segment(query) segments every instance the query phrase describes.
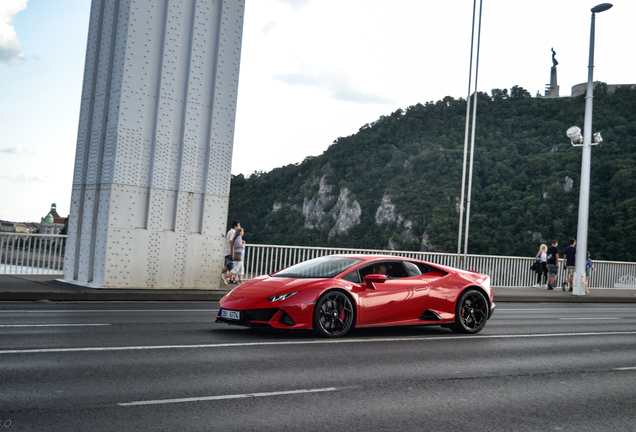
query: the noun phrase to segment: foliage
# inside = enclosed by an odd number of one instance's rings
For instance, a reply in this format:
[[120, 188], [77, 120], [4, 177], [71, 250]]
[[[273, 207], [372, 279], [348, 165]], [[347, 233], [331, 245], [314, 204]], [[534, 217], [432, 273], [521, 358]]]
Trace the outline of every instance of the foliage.
[[[390, 240], [404, 250], [419, 250], [422, 242], [400, 237], [405, 228], [398, 221], [376, 224], [375, 215], [384, 195], [389, 194], [398, 214], [412, 222], [411, 231], [421, 237], [425, 232], [435, 251], [456, 252], [466, 117], [466, 100], [447, 97], [440, 101], [418, 104], [392, 113], [364, 126], [354, 135], [338, 138], [322, 155], [264, 173], [255, 173], [247, 178], [242, 175], [232, 177], [229, 220], [240, 219], [251, 243], [385, 248]], [[533, 256], [539, 245], [557, 238], [563, 245], [577, 233], [581, 149], [571, 146], [564, 132], [573, 124], [583, 128], [585, 96], [570, 98], [532, 98], [525, 89], [515, 85], [510, 91], [493, 88], [491, 95], [478, 93], [473, 182], [471, 195], [469, 253]], [[600, 85], [595, 92], [593, 131], [602, 131], [605, 142], [593, 148], [588, 247], [594, 259], [636, 261], [636, 89], [625, 86], [608, 95], [606, 86]], [[350, 202], [357, 201], [362, 211], [360, 222], [345, 234], [328, 237], [334, 219], [321, 228], [307, 227], [303, 208], [320, 197], [318, 181], [322, 176], [332, 188], [331, 196], [325, 198], [324, 212], [328, 213], [336, 204], [340, 189], [347, 187]]]

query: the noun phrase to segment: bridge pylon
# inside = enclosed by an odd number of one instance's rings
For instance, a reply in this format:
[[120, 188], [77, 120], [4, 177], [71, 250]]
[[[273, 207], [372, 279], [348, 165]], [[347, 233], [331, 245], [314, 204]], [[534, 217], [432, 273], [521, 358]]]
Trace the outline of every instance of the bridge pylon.
[[227, 219], [244, 10], [245, 0], [92, 0], [73, 182], [64, 281], [97, 288], [218, 288], [224, 252], [224, 237]]

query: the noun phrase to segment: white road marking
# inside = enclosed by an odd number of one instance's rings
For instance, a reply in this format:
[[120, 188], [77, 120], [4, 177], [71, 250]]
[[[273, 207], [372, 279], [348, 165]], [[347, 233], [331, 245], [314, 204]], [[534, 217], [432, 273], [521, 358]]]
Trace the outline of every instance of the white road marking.
[[104, 323], [100, 324], [33, 324], [11, 325], [0, 325], [0, 327], [4, 328], [7, 327], [59, 327], [82, 326], [109, 326], [112, 324], [107, 323]]
[[218, 400], [260, 397], [286, 395], [312, 393], [336, 391], [338, 390], [335, 387], [316, 389], [306, 389], [286, 391], [255, 393], [228, 395], [198, 397], [174, 399], [139, 401], [124, 403], [118, 403], [119, 406], [129, 406], [150, 405], [176, 403], [192, 402]]
[[626, 370], [636, 370], [636, 367], [623, 367], [621, 368], [615, 368], [615, 370], [623, 371]]
[[557, 319], [564, 320], [619, 320], [624, 318], [610, 317], [600, 317], [596, 318], [590, 317], [570, 317], [568, 318], [559, 318]]
[[88, 352], [150, 350], [177, 349], [196, 349], [237, 347], [299, 345], [332, 344], [357, 343], [392, 342], [433, 341], [438, 341], [472, 339], [476, 341], [482, 339], [503, 339], [526, 338], [559, 337], [588, 336], [602, 336], [636, 335], [636, 331], [618, 332], [599, 332], [543, 334], [491, 335], [478, 336], [480, 335], [424, 337], [371, 338], [365, 339], [330, 339], [286, 341], [276, 342], [253, 342], [185, 345], [136, 346], [110, 347], [88, 347], [66, 348], [26, 349], [0, 350], [0, 354], [58, 353], [69, 352]]

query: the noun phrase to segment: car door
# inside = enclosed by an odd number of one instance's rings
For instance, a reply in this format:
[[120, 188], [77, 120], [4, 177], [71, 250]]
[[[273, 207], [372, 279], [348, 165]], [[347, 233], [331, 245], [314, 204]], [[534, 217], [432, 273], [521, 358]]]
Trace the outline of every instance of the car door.
[[[367, 287], [363, 279], [361, 283], [363, 288], [359, 293], [359, 324], [388, 323], [397, 321], [418, 319], [425, 310], [426, 300], [430, 289], [428, 283], [419, 276], [410, 276], [402, 262], [392, 260], [391, 265], [394, 269], [395, 276], [388, 279], [383, 283], [374, 283], [375, 288]], [[361, 279], [369, 272], [368, 268], [360, 271]]]

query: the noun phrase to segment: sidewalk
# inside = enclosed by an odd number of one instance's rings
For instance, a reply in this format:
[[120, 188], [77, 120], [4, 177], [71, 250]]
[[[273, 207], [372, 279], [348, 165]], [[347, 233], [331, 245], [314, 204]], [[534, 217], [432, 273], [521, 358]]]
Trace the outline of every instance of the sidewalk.
[[219, 301], [228, 289], [204, 290], [160, 289], [97, 289], [68, 284], [56, 281], [62, 275], [0, 275], [0, 301], [29, 301], [44, 300], [65, 302], [112, 301], [167, 301], [171, 302], [180, 301]]
[[[74, 301], [80, 302], [93, 301], [217, 301], [228, 291], [226, 286], [208, 290], [154, 289], [94, 289], [57, 282], [55, 275], [0, 275], [0, 301], [30, 301], [43, 300], [67, 302]], [[549, 292], [545, 289], [528, 287], [521, 288], [493, 287], [495, 303], [506, 302], [551, 302], [584, 303], [636, 303], [636, 290], [614, 289], [591, 289], [589, 294], [582, 296], [575, 296], [568, 292], [564, 292], [560, 289]]]
[[493, 287], [495, 303], [504, 302], [550, 302], [573, 303], [636, 303], [636, 290], [620, 289], [589, 289], [590, 293], [580, 296], [576, 296], [569, 292], [565, 292], [560, 288], [556, 288], [552, 291], [548, 291], [546, 288], [518, 287], [511, 288], [505, 287]]

